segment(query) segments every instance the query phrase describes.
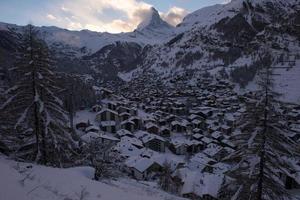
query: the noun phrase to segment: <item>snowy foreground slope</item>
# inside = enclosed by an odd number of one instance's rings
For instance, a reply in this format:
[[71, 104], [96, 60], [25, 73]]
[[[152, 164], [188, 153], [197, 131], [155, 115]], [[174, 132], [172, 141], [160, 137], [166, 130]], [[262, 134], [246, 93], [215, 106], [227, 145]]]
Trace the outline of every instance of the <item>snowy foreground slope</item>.
[[128, 179], [123, 179], [116, 181], [107, 181], [107, 183], [98, 182], [92, 180], [94, 169], [89, 167], [80, 167], [65, 169], [59, 169], [11, 161], [5, 158], [0, 156], [0, 200], [115, 200], [119, 199], [126, 200], [175, 200], [184, 199], [172, 196], [157, 189], [150, 183], [145, 182], [141, 183]]

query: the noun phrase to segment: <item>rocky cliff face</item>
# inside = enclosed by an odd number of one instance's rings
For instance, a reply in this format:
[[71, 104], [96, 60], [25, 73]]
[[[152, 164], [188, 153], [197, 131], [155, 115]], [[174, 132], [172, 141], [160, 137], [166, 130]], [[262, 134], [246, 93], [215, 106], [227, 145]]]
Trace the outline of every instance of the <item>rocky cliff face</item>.
[[143, 58], [143, 47], [137, 43], [127, 42], [117, 42], [113, 44], [104, 47], [92, 55], [83, 57], [83, 61], [94, 71], [97, 77], [101, 77], [102, 80], [107, 80], [118, 79], [118, 72], [127, 72], [136, 68], [142, 62]]
[[166, 22], [162, 20], [158, 12], [155, 8], [151, 8], [150, 12], [150, 16], [148, 16], [147, 20], [144, 21], [140, 23], [136, 30], [133, 32], [143, 35], [148, 38], [154, 40], [155, 40], [158, 38], [168, 39], [171, 36], [175, 34], [175, 28], [170, 25]]

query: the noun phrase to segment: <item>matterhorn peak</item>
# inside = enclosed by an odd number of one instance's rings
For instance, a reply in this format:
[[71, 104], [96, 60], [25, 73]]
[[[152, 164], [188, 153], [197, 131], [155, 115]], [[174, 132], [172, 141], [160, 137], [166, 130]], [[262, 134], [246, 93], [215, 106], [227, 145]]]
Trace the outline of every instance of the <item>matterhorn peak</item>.
[[146, 15], [145, 19], [138, 25], [137, 30], [140, 31], [149, 29], [153, 30], [154, 29], [172, 29], [173, 27], [169, 24], [163, 20], [161, 18], [158, 11], [153, 7], [151, 7], [148, 15]]

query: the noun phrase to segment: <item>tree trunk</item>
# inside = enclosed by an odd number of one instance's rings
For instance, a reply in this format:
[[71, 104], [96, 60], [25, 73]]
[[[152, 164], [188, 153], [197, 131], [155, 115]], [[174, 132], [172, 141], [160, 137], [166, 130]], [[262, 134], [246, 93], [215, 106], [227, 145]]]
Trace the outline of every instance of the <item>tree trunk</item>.
[[[43, 126], [44, 130], [42, 132], [41, 130], [42, 144], [42, 157], [43, 155], [42, 159], [43, 159], [42, 161], [44, 165], [47, 164], [48, 155], [47, 151], [46, 140], [45, 134], [45, 129], [46, 129], [48, 128], [44, 125], [47, 123], [44, 122]], [[41, 99], [44, 103], [43, 95], [43, 91], [41, 87], [40, 96]]]
[[70, 126], [73, 132], [74, 132], [74, 109], [73, 94], [73, 86], [71, 86], [71, 89], [69, 97], [69, 101], [70, 105], [68, 106], [70, 106], [69, 110]]
[[34, 129], [36, 140], [36, 150], [37, 152], [36, 159], [39, 159], [40, 154], [41, 155], [39, 143], [40, 128], [40, 124], [39, 119], [40, 121], [39, 115], [38, 104], [36, 101], [37, 92], [36, 77], [36, 69], [33, 62], [33, 45], [32, 40], [33, 42], [32, 35], [32, 29], [31, 24], [29, 28], [30, 40], [30, 54], [31, 60], [30, 62], [32, 66], [33, 71], [32, 72], [32, 88], [34, 103], [34, 114], [33, 112], [34, 118]]
[[258, 187], [257, 192], [257, 200], [262, 200], [263, 198], [263, 185], [264, 177], [265, 159], [265, 148], [267, 128], [268, 116], [268, 112], [269, 98], [268, 100], [269, 90], [269, 70], [267, 67], [266, 76], [265, 95], [265, 101], [264, 116], [262, 138], [262, 143], [260, 155], [259, 175]]

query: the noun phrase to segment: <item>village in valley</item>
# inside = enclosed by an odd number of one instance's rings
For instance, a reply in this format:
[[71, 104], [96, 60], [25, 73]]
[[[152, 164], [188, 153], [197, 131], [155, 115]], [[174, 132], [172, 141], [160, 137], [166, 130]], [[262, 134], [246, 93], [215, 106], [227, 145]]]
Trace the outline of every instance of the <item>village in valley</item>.
[[[235, 151], [235, 146], [229, 138], [237, 132], [236, 126], [239, 122], [240, 118], [246, 110], [247, 97], [251, 97], [252, 93], [248, 92], [242, 95], [235, 92], [234, 85], [228, 81], [217, 78], [208, 77], [202, 79], [195, 87], [184, 84], [169, 87], [159, 82], [152, 82], [141, 86], [142, 80], [136, 80], [127, 85], [121, 86], [118, 93], [106, 88], [93, 86], [98, 98], [97, 104], [89, 108], [84, 108], [75, 114], [75, 122], [76, 132], [87, 145], [93, 143], [100, 146], [106, 144], [105, 152], [99, 153], [114, 152], [120, 156], [120, 164], [112, 163], [122, 174], [139, 181], [159, 182], [164, 177], [166, 184], [165, 190], [187, 198], [213, 200], [219, 197], [221, 186], [224, 180], [224, 173], [232, 166], [228, 163], [222, 162], [225, 157]], [[298, 140], [300, 135], [296, 134], [299, 129], [300, 107], [289, 103], [282, 112], [287, 114], [291, 130], [295, 130], [295, 134], [290, 135], [291, 139]], [[298, 187], [299, 179], [292, 177], [282, 176], [286, 189], [292, 189]], [[111, 162], [111, 156], [105, 156], [107, 162]]]
[[207, 1], [191, 0], [187, 1], [171, 0], [164, 1], [152, 0], [86, 0], [38, 1], [0, 0], [0, 200], [233, 200], [300, 200], [300, 0], [219, 0]]

